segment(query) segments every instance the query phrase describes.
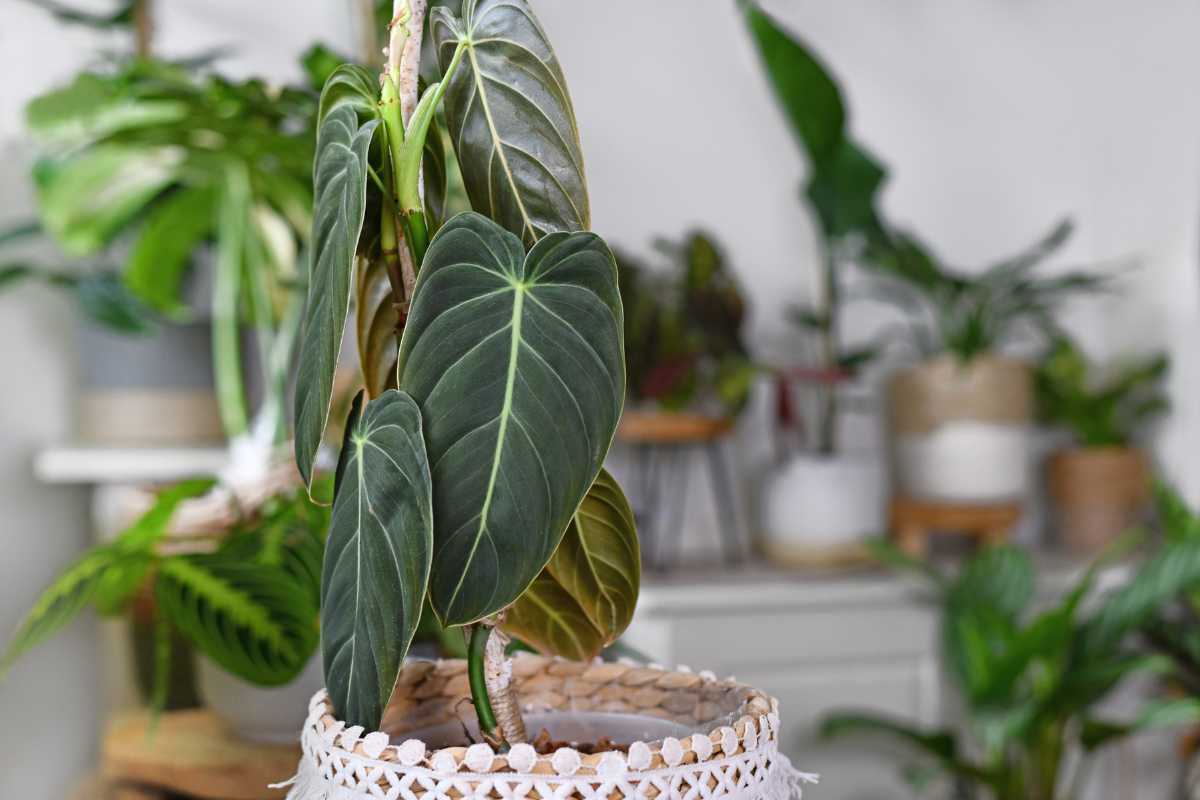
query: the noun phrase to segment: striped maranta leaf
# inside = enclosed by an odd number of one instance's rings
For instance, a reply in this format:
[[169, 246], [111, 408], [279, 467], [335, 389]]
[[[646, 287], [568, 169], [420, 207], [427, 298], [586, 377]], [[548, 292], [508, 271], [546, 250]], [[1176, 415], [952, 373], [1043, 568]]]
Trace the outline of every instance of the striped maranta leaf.
[[467, 624], [510, 605], [541, 571], [557, 547], [567, 525], [600, 470], [620, 414], [625, 390], [621, 310], [614, 259], [605, 243], [593, 233], [549, 234], [525, 256], [521, 240], [485, 217], [472, 213], [456, 216], [441, 229], [427, 253], [401, 343], [399, 384], [422, 408], [434, 488], [434, 558], [429, 590], [434, 608], [446, 624]]
[[508, 611], [505, 628], [544, 653], [587, 661], [617, 638], [630, 623], [636, 604], [640, 580], [640, 556], [634, 515], [620, 487], [607, 471], [602, 470], [568, 526], [560, 544], [540, 576]]
[[459, 17], [446, 8], [436, 8], [431, 15], [431, 28], [441, 68], [445, 70], [460, 43], [466, 47], [464, 57], [449, 81], [444, 99], [449, 130], [472, 206], [520, 236], [527, 246], [549, 232], [585, 230], [590, 227], [588, 195], [576, 120], [564, 77], [547, 37], [525, 0], [465, 0]]
[[429, 574], [432, 539], [431, 485], [419, 410], [411, 397], [394, 389], [365, 404], [361, 393], [354, 403], [337, 469], [335, 496], [323, 567], [320, 608], [323, 662], [328, 691], [341, 720], [376, 731], [419, 620]]

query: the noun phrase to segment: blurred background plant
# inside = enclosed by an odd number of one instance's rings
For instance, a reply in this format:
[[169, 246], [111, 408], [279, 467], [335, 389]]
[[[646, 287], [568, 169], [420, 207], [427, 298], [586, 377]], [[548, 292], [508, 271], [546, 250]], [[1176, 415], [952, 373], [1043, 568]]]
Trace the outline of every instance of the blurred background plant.
[[1185, 724], [1197, 720], [1195, 701], [1171, 698], [1149, 701], [1127, 721], [1106, 719], [1101, 704], [1136, 675], [1163, 673], [1171, 667], [1168, 659], [1133, 642], [1130, 636], [1173, 600], [1200, 587], [1200, 538], [1169, 541], [1117, 591], [1105, 595], [1096, 589], [1099, 569], [1134, 543], [1128, 539], [1094, 564], [1060, 599], [1044, 610], [1037, 610], [1037, 576], [1027, 552], [1008, 546], [983, 550], [952, 576], [925, 561], [913, 561], [888, 545], [877, 546], [879, 558], [920, 579], [941, 609], [940, 638], [943, 663], [964, 710], [962, 727], [934, 729], [876, 713], [832, 713], [821, 723], [824, 735], [832, 737], [855, 733], [879, 734], [900, 741], [922, 757], [921, 762], [905, 774], [918, 786], [941, 774], [954, 780], [960, 797], [992, 796], [1000, 800], [1050, 800], [1074, 797], [1092, 755], [1114, 740], [1148, 728]]
[[1170, 409], [1163, 383], [1169, 368], [1169, 356], [1161, 353], [1102, 370], [1090, 362], [1071, 339], [1059, 336], [1035, 373], [1035, 384], [1039, 417], [1044, 424], [1067, 429], [1081, 447], [1121, 446], [1130, 444], [1143, 427]]
[[[239, 513], [226, 528], [182, 534], [172, 530], [172, 520], [181, 503], [202, 496], [214, 486], [211, 479], [185, 481], [160, 492], [150, 508], [112, 541], [94, 546], [44, 590], [12, 638], [0, 662], [0, 675], [18, 658], [68, 625], [88, 606], [103, 616], [122, 616], [140, 604], [154, 620], [154, 666], [150, 693], [151, 707], [161, 710], [167, 702], [167, 691], [173, 671], [172, 634], [177, 633], [200, 652], [237, 677], [258, 686], [280, 686], [293, 680], [309, 661], [317, 647], [321, 562], [330, 508], [310, 499], [303, 487], [273, 495], [251, 512]], [[315, 494], [327, 502], [332, 494], [332, 480], [324, 479]]]
[[694, 230], [678, 241], [659, 239], [654, 247], [661, 262], [652, 265], [625, 253], [618, 253], [621, 297], [624, 306], [627, 380], [633, 401], [653, 403], [665, 411], [699, 410], [724, 416], [736, 416], [744, 407], [757, 372], [743, 339], [745, 302], [723, 251], [709, 234]]

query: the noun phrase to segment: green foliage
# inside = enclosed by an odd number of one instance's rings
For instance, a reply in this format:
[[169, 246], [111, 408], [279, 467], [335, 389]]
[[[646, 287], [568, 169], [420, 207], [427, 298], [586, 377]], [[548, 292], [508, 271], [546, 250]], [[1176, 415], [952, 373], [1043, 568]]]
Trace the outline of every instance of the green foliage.
[[632, 620], [640, 582], [640, 554], [634, 515], [620, 487], [607, 471], [602, 470], [567, 527], [562, 541], [542, 573], [507, 611], [504, 627], [526, 643], [581, 661], [591, 660], [622, 633]]
[[552, 233], [543, 238], [526, 254], [519, 238], [485, 217], [469, 212], [450, 221], [438, 233], [423, 264], [400, 348], [399, 384], [421, 407], [433, 472], [435, 557], [429, 586], [433, 605], [442, 621], [455, 626], [473, 622], [504, 609], [542, 571], [600, 469], [620, 416], [625, 387], [622, 357], [622, 313], [613, 258], [604, 242], [592, 233]]
[[[212, 489], [213, 480], [184, 481], [159, 493], [150, 509], [111, 542], [94, 547], [46, 589], [23, 621], [0, 662], [0, 673], [7, 670], [17, 658], [67, 625], [89, 604], [104, 615], [123, 613], [135, 597], [148, 588], [158, 601], [156, 665], [170, 664], [168, 630], [177, 630], [202, 653], [242, 679], [264, 686], [282, 685], [293, 679], [311, 658], [319, 639], [318, 616], [320, 568], [329, 511], [311, 502], [303, 490], [271, 498], [254, 514], [240, 521], [211, 553], [178, 553], [161, 547], [177, 505]], [[159, 681], [154, 696], [166, 687]]]
[[1123, 365], [1103, 376], [1099, 375], [1075, 344], [1062, 336], [1054, 344], [1049, 354], [1039, 366], [1035, 378], [1039, 415], [1045, 423], [1068, 428], [1082, 447], [1124, 446], [1129, 444], [1141, 426], [1168, 410], [1169, 406], [1162, 383], [1169, 368], [1169, 359], [1164, 353]]
[[321, 585], [321, 606], [323, 663], [331, 699], [346, 716], [379, 724], [407, 650], [417, 629], [428, 581], [433, 545], [432, 486], [419, 409], [410, 396], [391, 389], [364, 405], [362, 392], [355, 401], [337, 469], [336, 491]]
[[744, 406], [757, 372], [743, 340], [745, 303], [722, 250], [710, 235], [694, 230], [677, 243], [661, 240], [655, 244], [666, 263], [651, 266], [624, 253], [619, 256], [620, 293], [625, 312], [624, 334], [627, 381], [631, 397], [636, 401], [654, 401], [667, 410], [714, 407], [726, 414], [738, 414]]
[[1104, 596], [1095, 592], [1096, 573], [1117, 550], [1095, 563], [1061, 599], [1045, 608], [1034, 607], [1035, 572], [1027, 554], [1009, 546], [982, 551], [952, 579], [877, 542], [889, 562], [923, 578], [940, 604], [942, 654], [967, 716], [960, 729], [926, 729], [902, 720], [859, 711], [831, 715], [822, 726], [827, 736], [866, 732], [897, 738], [930, 760], [945, 773], [991, 791], [998, 800], [1051, 800], [1062, 796], [1064, 754], [1076, 744], [1090, 752], [1117, 738], [1146, 728], [1191, 723], [1197, 713], [1193, 703], [1153, 703], [1125, 723], [1099, 718], [1098, 706], [1131, 675], [1165, 670], [1166, 660], [1135, 648], [1130, 635], [1179, 595], [1200, 587], [1200, 543], [1200, 539], [1158, 554], [1143, 566], [1126, 586]]
[[1064, 219], [1029, 249], [973, 274], [940, 264], [925, 247], [909, 234], [886, 234], [868, 243], [864, 262], [878, 273], [877, 294], [914, 314], [913, 341], [924, 357], [948, 351], [964, 362], [987, 352], [994, 352], [1024, 332], [1030, 331], [1046, 338], [1057, 338], [1061, 333], [1054, 319], [1059, 309], [1072, 296], [1106, 290], [1108, 281], [1098, 274], [1074, 270], [1051, 277], [1038, 277], [1034, 271], [1068, 241], [1073, 225]]
[[[297, 461], [308, 475], [326, 423], [349, 291], [357, 290], [361, 377], [371, 399], [351, 422], [341, 456], [323, 593], [327, 679], [339, 714], [351, 725], [376, 726], [415, 627], [476, 625], [548, 582], [579, 609], [579, 630], [605, 640], [624, 624], [636, 594], [636, 566], [625, 553], [622, 586], [614, 574], [554, 574], [549, 565], [600, 470], [620, 416], [625, 390], [622, 311], [614, 259], [603, 241], [589, 232], [588, 197], [574, 113], [558, 61], [526, 0], [432, 2], [426, 39], [437, 54], [412, 71], [389, 65], [380, 80], [358, 67], [330, 69], [325, 54], [313, 53], [308, 63], [313, 74], [329, 73], [320, 103], [312, 279], [297, 385]], [[334, 578], [351, 543], [414, 543], [424, 533], [414, 514], [391, 514], [399, 508], [419, 507], [420, 480], [381, 426], [369, 436], [358, 427], [377, 409], [407, 395], [420, 407], [404, 430], [423, 430], [432, 487], [432, 554], [428, 576], [402, 571]], [[391, 604], [384, 614], [358, 613], [344, 599], [374, 577]], [[405, 77], [419, 73], [424, 84], [410, 120], [402, 122], [401, 101], [411, 99]], [[587, 539], [599, 552], [631, 547], [632, 523], [621, 517], [618, 543]], [[352, 526], [341, 515], [367, 501], [380, 516]], [[472, 631], [472, 675], [480, 676], [485, 628]], [[491, 734], [483, 680], [472, 683], [477, 711]], [[337, 659], [350, 641], [369, 642], [361, 658]], [[532, 618], [559, 609], [532, 603], [531, 624], [544, 628], [551, 620]], [[419, 622], [416, 608], [423, 597], [440, 619]], [[393, 24], [390, 47], [396, 53], [407, 29]], [[551, 653], [570, 637], [554, 636], [541, 643]], [[728, 386], [746, 379], [735, 370], [725, 369]], [[474, 213], [450, 214], [465, 198]], [[379, 462], [369, 470], [350, 469], [366, 460]], [[695, 281], [712, 281], [699, 263]], [[569, 544], [562, 563], [580, 553]], [[426, 192], [417, 191], [423, 164]]]
[[[143, 307], [178, 320], [189, 316], [182, 294], [187, 275], [215, 242], [218, 275], [214, 283], [214, 357], [223, 419], [231, 436], [243, 432], [247, 416], [241, 382], [241, 351], [237, 343], [238, 325], [247, 322], [257, 327], [263, 351], [265, 412], [277, 417], [281, 391], [275, 351], [288, 351], [303, 279], [301, 253], [309, 235], [312, 201], [310, 182], [317, 99], [307, 89], [270, 90], [259, 80], [234, 82], [213, 74], [198, 79], [192, 66], [143, 58], [118, 62], [103, 71], [83, 72], [66, 86], [34, 99], [27, 108], [28, 127], [43, 146], [35, 175], [42, 226], [69, 255], [82, 258], [104, 258], [109, 252], [127, 254], [119, 271], [125, 288]], [[114, 314], [115, 282], [108, 280], [101, 295], [90, 285], [89, 303], [104, 304], [103, 318], [127, 329], [133, 316]]]
[[511, 3], [506, 0], [466, 0], [458, 12], [447, 5], [431, 10], [429, 28], [443, 74], [456, 58], [463, 58], [461, 66], [446, 78], [445, 115], [472, 207], [502, 225], [529, 246], [549, 232], [587, 230], [590, 226], [590, 209], [577, 124], [567, 85], [549, 40], [525, 2]]

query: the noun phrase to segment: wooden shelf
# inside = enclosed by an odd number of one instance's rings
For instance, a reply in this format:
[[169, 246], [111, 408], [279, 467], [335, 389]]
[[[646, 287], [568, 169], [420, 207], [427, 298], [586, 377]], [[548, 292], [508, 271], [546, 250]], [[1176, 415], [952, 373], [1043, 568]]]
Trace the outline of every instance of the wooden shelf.
[[299, 744], [276, 745], [242, 741], [235, 738], [226, 723], [208, 710], [165, 712], [153, 729], [148, 712], [136, 712], [117, 718], [109, 727], [102, 741], [100, 775], [103, 784], [91, 787], [94, 794], [80, 796], [121, 798], [128, 797], [161, 798], [181, 796], [198, 800], [272, 800], [285, 797], [287, 789], [270, 789], [268, 785], [287, 781], [295, 772], [300, 756]]

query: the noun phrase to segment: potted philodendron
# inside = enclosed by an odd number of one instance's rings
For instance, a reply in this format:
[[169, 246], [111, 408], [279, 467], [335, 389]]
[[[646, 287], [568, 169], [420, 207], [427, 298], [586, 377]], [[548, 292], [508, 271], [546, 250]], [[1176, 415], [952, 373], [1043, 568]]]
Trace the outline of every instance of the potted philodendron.
[[131, 615], [146, 622], [154, 633], [148, 665], [151, 709], [158, 711], [169, 705], [169, 697], [191, 698], [191, 661], [187, 650], [173, 646], [181, 638], [201, 656], [194, 668], [201, 698], [250, 740], [290, 740], [304, 717], [302, 703], [321, 685], [320, 662], [312, 659], [319, 643], [318, 614], [321, 560], [329, 513], [299, 488], [273, 493], [248, 514], [227, 506], [228, 520], [220, 525], [181, 532], [177, 524], [181, 504], [201, 498], [213, 487], [212, 479], [185, 482], [161, 491], [150, 508], [112, 541], [95, 546], [60, 575], [41, 595], [17, 631], [0, 661], [1, 675], [24, 653], [64, 627], [89, 605], [103, 616]]
[[1028, 554], [1012, 546], [983, 550], [954, 575], [945, 574], [929, 563], [912, 561], [888, 547], [880, 546], [880, 556], [919, 577], [939, 606], [942, 660], [962, 710], [961, 719], [930, 726], [865, 709], [834, 713], [821, 722], [824, 736], [870, 734], [897, 742], [914, 757], [906, 776], [918, 786], [940, 776], [952, 780], [960, 797], [988, 796], [1001, 800], [1068, 800], [1077, 797], [1103, 746], [1147, 728], [1195, 724], [1200, 712], [1194, 698], [1148, 700], [1128, 718], [1113, 719], [1103, 702], [1139, 677], [1163, 672], [1164, 659], [1136, 643], [1132, 634], [1159, 618], [1159, 612], [1177, 598], [1200, 587], [1200, 537], [1171, 544], [1140, 566], [1127, 585], [1106, 594], [1098, 589], [1102, 560], [1096, 562], [1064, 595], [1048, 604], [1037, 603], [1037, 576]]
[[913, 341], [922, 361], [894, 373], [887, 389], [896, 483], [901, 492], [914, 499], [966, 503], [998, 503], [1018, 500], [1028, 489], [1030, 466], [1029, 442], [1034, 414], [1033, 371], [1025, 361], [1003, 354], [1003, 348], [1024, 334], [1034, 337], [1058, 335], [1054, 317], [1062, 303], [1074, 294], [1099, 291], [1106, 284], [1103, 277], [1078, 270], [1049, 277], [1036, 276], [1035, 269], [1067, 241], [1073, 227], [1063, 220], [1031, 248], [973, 275], [939, 264], [921, 244], [907, 234], [888, 233], [868, 245], [865, 259], [877, 271], [880, 291], [909, 314]]
[[[809, 163], [804, 191], [818, 236], [821, 291], [817, 302], [791, 309], [789, 317], [815, 346], [813, 356], [800, 368], [780, 369], [777, 375], [777, 420], [781, 429], [807, 427], [816, 433], [800, 452], [780, 454], [780, 463], [764, 487], [761, 525], [763, 549], [777, 561], [809, 563], [855, 557], [865, 552], [865, 540], [886, 530], [887, 479], [884, 460], [877, 450], [846, 447], [839, 439], [839, 422], [844, 411], [845, 391], [877, 353], [876, 343], [847, 343], [843, 328], [844, 273], [865, 234], [880, 227], [874, 201], [886, 175], [884, 169], [869, 152], [852, 138], [840, 89], [823, 64], [798, 40], [754, 2], [744, 0], [741, 4], [750, 33], [775, 96]], [[816, 387], [814, 409], [796, 401], [792, 386], [799, 380]]]
[[1112, 368], [1101, 374], [1069, 339], [1059, 339], [1035, 373], [1038, 412], [1044, 423], [1069, 430], [1073, 443], [1054, 452], [1048, 462], [1048, 483], [1056, 514], [1056, 528], [1066, 546], [1083, 551], [1100, 549], [1134, 524], [1145, 510], [1150, 498], [1151, 462], [1146, 452], [1134, 442], [1141, 428], [1169, 408], [1162, 384], [1170, 364], [1167, 355], [1160, 354]]
[[728, 429], [745, 406], [757, 370], [750, 357], [742, 335], [745, 303], [722, 249], [709, 234], [693, 230], [679, 243], [663, 240], [656, 243], [657, 249], [669, 259], [666, 268], [656, 268], [630, 255], [618, 252], [620, 293], [625, 313], [626, 368], [629, 399], [634, 407], [625, 411], [624, 424], [648, 435], [668, 428], [681, 430], [690, 424], [701, 436], [715, 428]]
[[[321, 586], [321, 645], [327, 691], [314, 696], [302, 735], [303, 755], [290, 797], [299, 800], [357, 794], [434, 796], [451, 784], [460, 796], [551, 794], [562, 797], [682, 795], [695, 790], [779, 797], [796, 777], [776, 748], [778, 725], [774, 701], [752, 689], [705, 674], [588, 661], [628, 625], [636, 599], [640, 566], [633, 517], [618, 485], [602, 469], [624, 402], [623, 316], [613, 255], [589, 228], [589, 206], [576, 121], [561, 70], [545, 33], [525, 0], [465, 0], [458, 11], [438, 4], [429, 15], [423, 0], [398, 1], [382, 79], [358, 67], [342, 66], [329, 79], [322, 95], [316, 162], [312, 274], [301, 347], [295, 417], [297, 464], [308, 481], [329, 415], [334, 373], [349, 305], [376, 281], [388, 301], [359, 305], [379, 336], [359, 342], [365, 389], [353, 403], [338, 463]], [[466, 661], [404, 663], [426, 601], [442, 626], [462, 630], [469, 643]], [[474, 211], [443, 220], [436, 201], [448, 158], [455, 157]], [[422, 39], [431, 37], [440, 75], [420, 93]], [[437, 153], [441, 138], [429, 134], [440, 106], [453, 149]], [[504, 645], [514, 635], [544, 655], [509, 658]]]

